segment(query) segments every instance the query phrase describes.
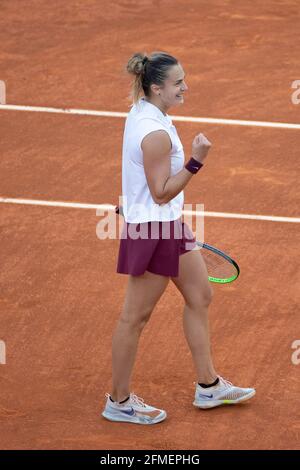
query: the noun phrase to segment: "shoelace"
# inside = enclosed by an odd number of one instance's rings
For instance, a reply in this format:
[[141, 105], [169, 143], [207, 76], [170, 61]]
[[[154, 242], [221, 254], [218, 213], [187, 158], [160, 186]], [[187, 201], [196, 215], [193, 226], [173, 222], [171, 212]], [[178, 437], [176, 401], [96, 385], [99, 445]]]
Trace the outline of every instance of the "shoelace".
[[137, 396], [136, 394], [132, 393], [131, 392], [130, 397], [131, 401], [139, 406], [143, 407], [147, 407], [146, 406], [143, 399]]
[[220, 376], [218, 376], [220, 383], [226, 387], [226, 388], [230, 388], [233, 387], [233, 384], [229, 381]]

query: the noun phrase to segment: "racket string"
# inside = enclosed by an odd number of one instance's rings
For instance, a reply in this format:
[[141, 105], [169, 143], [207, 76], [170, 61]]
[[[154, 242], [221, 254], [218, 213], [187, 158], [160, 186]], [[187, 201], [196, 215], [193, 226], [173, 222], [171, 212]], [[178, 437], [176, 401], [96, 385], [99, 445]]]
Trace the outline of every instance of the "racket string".
[[201, 249], [201, 253], [206, 264], [208, 275], [212, 277], [223, 279], [230, 278], [237, 274], [237, 270], [235, 266], [222, 257], [210, 251], [205, 249]]

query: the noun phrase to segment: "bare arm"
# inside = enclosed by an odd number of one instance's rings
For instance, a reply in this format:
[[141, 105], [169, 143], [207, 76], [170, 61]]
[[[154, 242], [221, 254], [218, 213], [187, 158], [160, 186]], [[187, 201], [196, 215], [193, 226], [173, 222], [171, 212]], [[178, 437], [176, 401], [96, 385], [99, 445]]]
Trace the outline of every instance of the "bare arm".
[[143, 157], [145, 174], [152, 198], [158, 204], [163, 204], [167, 203], [183, 190], [193, 175], [193, 174], [184, 168], [174, 176], [171, 176], [171, 157], [170, 159], [171, 143], [170, 138], [165, 130], [159, 130], [149, 133], [143, 140], [141, 145], [143, 152]]

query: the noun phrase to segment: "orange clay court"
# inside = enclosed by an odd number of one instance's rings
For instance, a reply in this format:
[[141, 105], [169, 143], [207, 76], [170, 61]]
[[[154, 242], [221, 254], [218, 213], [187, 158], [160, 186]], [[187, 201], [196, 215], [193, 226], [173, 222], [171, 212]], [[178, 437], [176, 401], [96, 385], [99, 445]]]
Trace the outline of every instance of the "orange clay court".
[[[243, 120], [297, 124], [300, 120], [300, 105], [292, 103], [292, 81], [299, 79], [299, 4], [294, 0], [264, 2], [151, 0], [132, 1], [84, 0], [64, 2], [40, 0], [19, 2], [12, 0], [1, 5], [0, 28], [0, 78], [7, 87], [0, 108], [1, 155], [0, 166], [0, 228], [1, 232], [0, 323], [1, 356], [0, 373], [0, 449], [299, 449], [299, 385], [300, 365], [292, 345], [300, 339], [299, 316], [299, 272], [296, 259], [299, 251], [299, 170], [300, 126], [237, 125]], [[111, 381], [111, 337], [122, 306], [127, 277], [115, 273], [119, 240], [98, 240], [95, 229], [100, 219], [93, 206], [87, 207], [78, 204], [117, 204], [121, 189], [121, 157], [124, 117], [33, 110], [27, 106], [128, 113], [130, 80], [123, 68], [133, 52], [164, 50], [178, 58], [186, 73], [188, 88], [184, 105], [173, 112], [180, 116], [237, 120], [233, 123], [174, 121], [188, 158], [193, 137], [201, 131], [214, 143], [204, 169], [185, 189], [185, 203], [204, 203], [205, 211], [221, 213], [220, 217], [205, 216], [205, 241], [226, 251], [240, 263], [241, 276], [230, 285], [215, 285], [210, 317], [214, 358], [218, 372], [239, 385], [256, 387], [257, 396], [247, 404], [204, 411], [192, 407], [195, 373], [181, 323], [183, 300], [170, 282], [141, 338], [133, 379], [133, 391], [150, 403], [167, 410], [168, 420], [152, 427], [107, 422], [100, 416]], [[242, 218], [244, 213], [264, 218]], [[60, 206], [57, 202], [74, 203]]]

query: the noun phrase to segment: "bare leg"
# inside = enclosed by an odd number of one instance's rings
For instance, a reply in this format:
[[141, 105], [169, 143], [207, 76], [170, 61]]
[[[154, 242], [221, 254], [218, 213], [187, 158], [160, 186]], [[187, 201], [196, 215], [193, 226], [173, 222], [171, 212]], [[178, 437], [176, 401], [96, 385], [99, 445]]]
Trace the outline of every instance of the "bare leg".
[[185, 336], [192, 354], [193, 359], [198, 378], [198, 382], [207, 384], [211, 383], [216, 379], [217, 375], [214, 368], [211, 354], [209, 333], [208, 308], [212, 298], [212, 289], [209, 283], [207, 271], [205, 263], [199, 251], [191, 251], [180, 256], [179, 276], [171, 279], [183, 296], [185, 301], [183, 317], [183, 324]]
[[169, 281], [168, 277], [157, 275], [146, 271], [142, 276], [129, 276], [126, 295], [124, 304], [120, 318], [113, 336], [112, 349], [113, 383], [112, 398], [116, 401], [123, 401], [130, 393], [130, 379], [134, 364], [139, 340], [142, 331], [150, 317], [153, 310], [156, 304], [166, 288]]

